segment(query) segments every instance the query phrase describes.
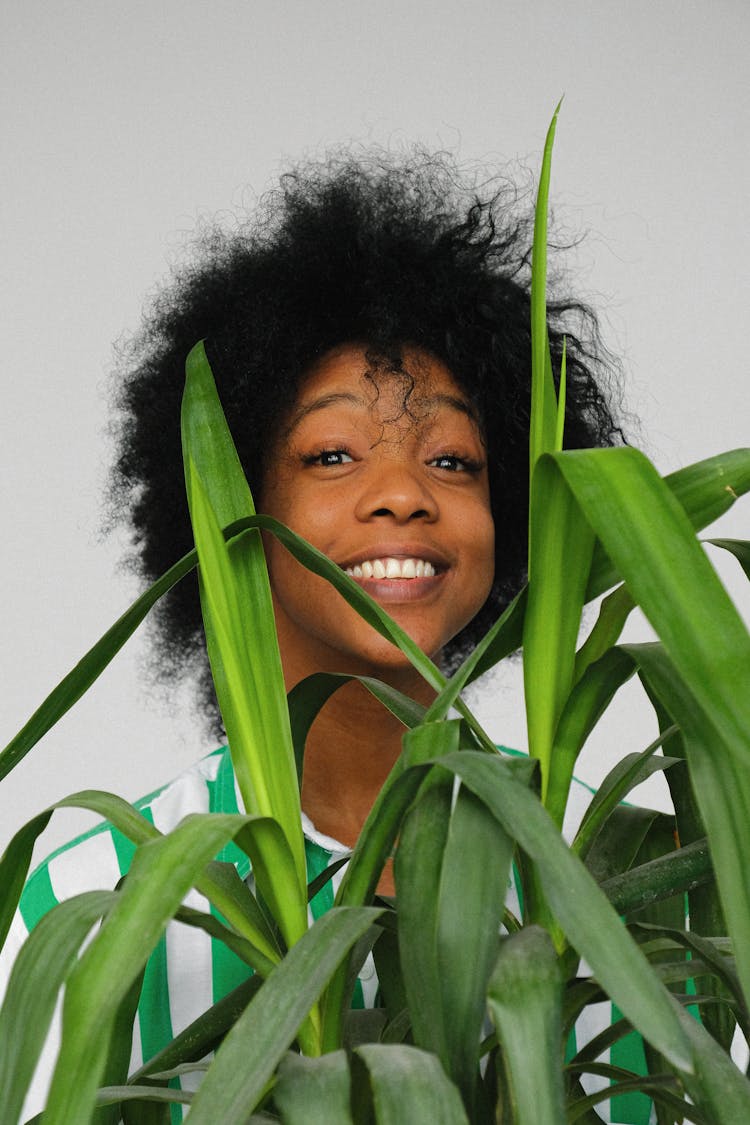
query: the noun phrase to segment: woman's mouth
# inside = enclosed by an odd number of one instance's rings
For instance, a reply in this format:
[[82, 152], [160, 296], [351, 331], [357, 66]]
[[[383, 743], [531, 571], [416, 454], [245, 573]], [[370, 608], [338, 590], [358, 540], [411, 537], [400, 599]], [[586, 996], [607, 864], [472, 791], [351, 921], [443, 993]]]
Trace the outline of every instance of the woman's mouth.
[[353, 578], [382, 580], [384, 579], [397, 580], [434, 577], [437, 573], [433, 564], [427, 560], [416, 557], [402, 558], [388, 556], [369, 559], [355, 565], [346, 567], [344, 572]]

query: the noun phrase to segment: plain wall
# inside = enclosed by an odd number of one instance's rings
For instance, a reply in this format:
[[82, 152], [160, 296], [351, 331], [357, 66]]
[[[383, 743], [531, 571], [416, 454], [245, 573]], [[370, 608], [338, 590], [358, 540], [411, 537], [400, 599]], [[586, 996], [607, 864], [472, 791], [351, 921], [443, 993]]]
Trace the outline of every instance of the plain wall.
[[[553, 164], [552, 199], [557, 224], [568, 233], [590, 232], [573, 258], [580, 292], [600, 309], [608, 343], [623, 359], [628, 408], [641, 419], [641, 442], [663, 473], [748, 441], [748, 227], [750, 91], [747, 74], [750, 10], [744, 0], [591, 2], [447, 0], [256, 2], [233, 0], [73, 0], [64, 7], [30, 0], [3, 9], [1, 45], [3, 192], [1, 249], [2, 387], [0, 462], [1, 580], [0, 746], [10, 738], [58, 680], [124, 609], [136, 592], [133, 581], [116, 569], [123, 542], [101, 538], [101, 494], [109, 457], [106, 388], [114, 340], [138, 324], [143, 303], [200, 217], [224, 211], [227, 219], [273, 183], [285, 161], [346, 141], [399, 146], [413, 141], [452, 151], [462, 161], [512, 167], [525, 185], [537, 171], [546, 127], [558, 98], [565, 93]], [[190, 688], [170, 706], [149, 694], [140, 672], [146, 641], [135, 637], [88, 695], [0, 786], [0, 851], [16, 827], [52, 801], [83, 787], [104, 787], [132, 799], [163, 783], [211, 748], [189, 708]], [[649, 707], [631, 684], [585, 751], [579, 774], [595, 783], [624, 749], [641, 750], [656, 733]], [[525, 736], [516, 665], [480, 690], [476, 704], [497, 740], [522, 747]], [[57, 813], [39, 849], [45, 852], [89, 822], [82, 813]], [[720, 568], [747, 614], [747, 586], [733, 562], [721, 559]], [[717, 533], [742, 537], [748, 510], [742, 503], [716, 527]], [[664, 789], [654, 782], [646, 798], [664, 805]], [[637, 619], [628, 629], [631, 639], [649, 635]]]

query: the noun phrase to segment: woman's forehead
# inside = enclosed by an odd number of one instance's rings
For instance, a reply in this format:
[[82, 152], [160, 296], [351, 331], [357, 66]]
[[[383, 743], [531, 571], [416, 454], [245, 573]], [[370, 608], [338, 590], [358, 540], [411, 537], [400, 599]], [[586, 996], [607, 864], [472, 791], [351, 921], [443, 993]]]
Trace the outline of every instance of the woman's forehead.
[[398, 366], [383, 360], [373, 362], [373, 356], [361, 345], [345, 344], [332, 349], [313, 366], [302, 379], [295, 403], [290, 412], [285, 431], [288, 436], [306, 417], [336, 406], [347, 407], [356, 412], [369, 413], [376, 411], [382, 421], [401, 418], [405, 415], [415, 422], [426, 419], [442, 407], [467, 415], [473, 422], [477, 421], [473, 407], [446, 365], [435, 356], [416, 348], [404, 348]]

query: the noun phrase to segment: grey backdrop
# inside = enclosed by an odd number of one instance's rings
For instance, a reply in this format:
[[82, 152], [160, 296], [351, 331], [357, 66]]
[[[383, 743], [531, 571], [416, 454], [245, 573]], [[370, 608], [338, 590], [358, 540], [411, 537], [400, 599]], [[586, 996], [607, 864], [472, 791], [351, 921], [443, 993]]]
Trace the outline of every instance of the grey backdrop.
[[[5, 743], [57, 681], [131, 600], [134, 584], [116, 570], [122, 543], [100, 540], [100, 494], [108, 457], [105, 387], [113, 340], [138, 324], [141, 306], [199, 217], [244, 206], [273, 181], [283, 162], [343, 140], [397, 146], [414, 140], [453, 151], [463, 161], [512, 162], [523, 182], [536, 167], [553, 105], [564, 92], [551, 189], [557, 219], [567, 231], [590, 231], [575, 259], [582, 293], [600, 307], [609, 343], [625, 360], [629, 406], [641, 419], [643, 444], [663, 472], [748, 441], [748, 360], [744, 334], [748, 303], [748, 47], [750, 12], [745, 0], [526, 1], [477, 0], [279, 1], [273, 5], [255, 0], [74, 0], [64, 6], [28, 0], [4, 7], [2, 33], [2, 398], [0, 458], [1, 583], [0, 745]], [[190, 713], [190, 688], [168, 705], [147, 693], [139, 669], [145, 641], [138, 636], [88, 695], [0, 786], [0, 850], [17, 826], [52, 800], [83, 786], [108, 788], [134, 799], [211, 750]], [[579, 774], [595, 783], [617, 749], [641, 749], [655, 732], [648, 708], [634, 687], [626, 691], [584, 755]], [[477, 705], [497, 739], [519, 747], [525, 740], [515, 667], [480, 690]], [[39, 850], [47, 850], [87, 823], [81, 814], [58, 813]], [[747, 614], [749, 598], [733, 562], [718, 563]], [[719, 526], [724, 535], [743, 535], [749, 512], [741, 506]], [[663, 804], [665, 792], [654, 782], [647, 798]], [[629, 636], [647, 636], [644, 623], [633, 621]]]

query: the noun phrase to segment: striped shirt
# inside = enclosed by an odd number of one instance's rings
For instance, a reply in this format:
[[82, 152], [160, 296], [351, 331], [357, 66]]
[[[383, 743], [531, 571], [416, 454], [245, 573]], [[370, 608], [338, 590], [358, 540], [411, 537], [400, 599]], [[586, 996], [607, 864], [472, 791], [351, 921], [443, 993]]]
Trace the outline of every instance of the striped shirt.
[[[171, 921], [148, 962], [134, 1032], [131, 1070], [139, 1067], [208, 1008], [247, 978], [251, 970], [238, 956], [203, 931]], [[136, 847], [111, 825], [103, 823], [57, 850], [34, 870], [24, 889], [5, 947], [0, 952], [0, 996], [4, 991], [11, 967], [23, 942], [37, 921], [57, 903], [88, 890], [111, 889], [127, 871]], [[223, 746], [164, 787], [133, 804], [160, 831], [167, 834], [190, 812], [238, 813], [242, 806], [228, 749]], [[308, 882], [350, 849], [319, 832], [303, 813]], [[59, 1006], [24, 1109], [25, 1119], [42, 1109], [59, 1042]], [[629, 1125], [648, 1125], [651, 1102], [638, 1094], [613, 1099], [598, 1106], [598, 1113], [611, 1113], [607, 1119]], [[618, 1014], [606, 1004], [590, 1006], [576, 1028], [576, 1037], [581, 1044], [605, 1029]], [[633, 1034], [613, 1046], [606, 1060], [629, 1069], [643, 1070], [643, 1053], [639, 1038]], [[563, 832], [571, 840], [591, 797], [592, 790], [577, 781], [572, 788]], [[361, 970], [353, 1000], [354, 1007], [373, 1006], [378, 985], [371, 954]], [[344, 871], [340, 869], [309, 903], [312, 919], [330, 908]], [[250, 874], [250, 859], [231, 841], [216, 858], [233, 863], [244, 880]], [[521, 914], [515, 872], [510, 879], [506, 904], [515, 915]], [[211, 909], [203, 896], [193, 889], [185, 900], [186, 905], [205, 911]], [[585, 1082], [588, 1093], [607, 1084], [603, 1078]], [[182, 1107], [173, 1105], [173, 1122], [181, 1121]], [[182, 1086], [192, 1088], [189, 1077]]]

